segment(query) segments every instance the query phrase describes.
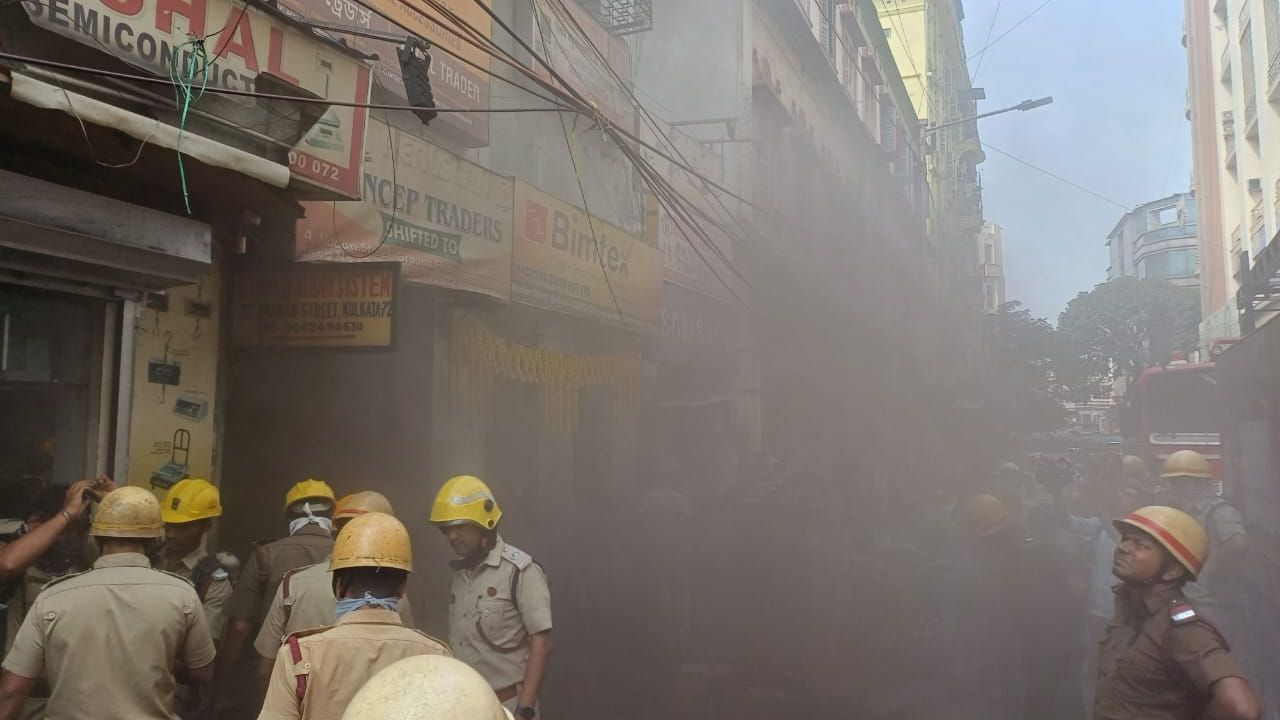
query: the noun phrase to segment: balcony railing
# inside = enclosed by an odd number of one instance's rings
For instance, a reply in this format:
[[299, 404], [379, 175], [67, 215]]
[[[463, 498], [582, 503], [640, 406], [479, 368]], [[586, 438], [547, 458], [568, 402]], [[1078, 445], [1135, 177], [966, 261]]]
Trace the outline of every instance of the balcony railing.
[[1168, 240], [1192, 238], [1196, 237], [1198, 230], [1197, 224], [1188, 224], [1184, 225], [1174, 225], [1162, 227], [1147, 231], [1138, 235], [1134, 244], [1135, 253], [1140, 249], [1148, 245]]
[[1241, 226], [1237, 225], [1232, 231], [1230, 237], [1230, 249], [1233, 254], [1238, 253], [1241, 249], [1243, 235]]
[[1249, 138], [1258, 138], [1257, 111], [1257, 99], [1255, 90], [1252, 86], [1247, 89], [1248, 93], [1245, 100], [1245, 135]]
[[1263, 201], [1260, 197], [1251, 209], [1250, 216], [1250, 236], [1254, 237], [1263, 229], [1265, 218], [1263, 207]]
[[1231, 62], [1230, 45], [1222, 51], [1220, 62], [1220, 80], [1225, 84], [1230, 85], [1232, 71]]

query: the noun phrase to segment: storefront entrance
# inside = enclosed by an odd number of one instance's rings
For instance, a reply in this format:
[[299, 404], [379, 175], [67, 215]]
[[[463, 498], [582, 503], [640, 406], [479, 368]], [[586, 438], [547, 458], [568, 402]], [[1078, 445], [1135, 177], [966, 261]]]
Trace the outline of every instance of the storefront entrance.
[[45, 484], [68, 484], [107, 470], [110, 452], [110, 403], [114, 387], [104, 387], [104, 376], [114, 386], [114, 361], [104, 341], [109, 313], [118, 313], [116, 302], [48, 289], [0, 283], [0, 429], [0, 518], [19, 517], [30, 494]]

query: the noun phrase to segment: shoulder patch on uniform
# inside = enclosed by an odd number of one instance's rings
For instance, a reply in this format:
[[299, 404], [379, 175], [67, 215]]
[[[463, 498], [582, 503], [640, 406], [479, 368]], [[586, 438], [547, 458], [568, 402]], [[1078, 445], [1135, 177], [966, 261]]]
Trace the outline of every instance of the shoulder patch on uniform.
[[1170, 606], [1169, 611], [1170, 619], [1174, 625], [1181, 625], [1196, 621], [1198, 619], [1198, 615], [1194, 608], [1187, 601], [1173, 601]]
[[223, 580], [229, 578], [229, 573], [223, 568], [219, 567], [213, 571], [212, 576], [213, 580]]
[[503, 558], [516, 565], [519, 570], [525, 570], [534, 562], [533, 558], [529, 554], [510, 545], [504, 545], [501, 555]]

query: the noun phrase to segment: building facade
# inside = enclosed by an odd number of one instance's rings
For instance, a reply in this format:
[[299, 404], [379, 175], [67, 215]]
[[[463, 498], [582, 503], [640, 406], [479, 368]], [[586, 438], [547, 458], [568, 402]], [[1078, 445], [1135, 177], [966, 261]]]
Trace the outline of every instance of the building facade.
[[976, 122], [960, 123], [934, 131], [929, 129], [977, 115], [977, 101], [986, 96], [981, 89], [972, 87], [963, 36], [964, 9], [961, 0], [876, 0], [882, 26], [923, 129], [927, 166], [931, 251], [942, 282], [964, 303], [957, 303], [958, 318], [976, 328], [982, 305], [981, 284], [974, 276], [969, 256], [983, 225], [982, 187], [979, 166], [985, 159]]
[[[813, 597], [851, 596], [860, 574], [827, 571], [825, 559], [866, 550], [875, 498], [890, 498], [894, 478], [932, 477], [985, 461], [982, 438], [957, 436], [959, 402], [947, 381], [969, 370], [954, 354], [967, 340], [928, 231], [934, 211], [914, 100], [872, 1], [791, 3], [772, 0], [653, 0], [648, 18], [620, 20], [596, 1], [492, 2], [496, 22], [474, 2], [455, 8], [468, 27], [389, 1], [280, 0], [278, 8], [211, 0], [140, 13], [128, 47], [107, 46], [28, 2], [0, 7], [0, 49], [110, 70], [168, 77], [174, 52], [206, 29], [223, 28], [214, 88], [343, 103], [230, 103], [209, 92], [179, 132], [173, 98], [145, 84], [109, 88], [29, 64], [0, 74], [0, 141], [0, 307], [6, 332], [0, 445], [14, 483], [63, 481], [103, 472], [160, 493], [181, 477], [209, 477], [223, 489], [218, 546], [244, 554], [251, 538], [283, 535], [279, 497], [300, 478], [325, 478], [342, 494], [370, 488], [387, 494], [412, 530], [418, 567], [410, 582], [421, 625], [439, 630], [447, 607], [448, 549], [422, 517], [438, 485], [451, 474], [480, 474], [495, 488], [505, 512], [502, 526], [555, 576], [559, 643], [545, 702], [563, 717], [676, 715], [681, 706], [708, 716], [745, 716], [764, 677], [796, 716], [858, 702], [845, 674], [864, 648], [872, 614], [831, 619], [809, 611]], [[412, 111], [395, 43], [358, 38], [341, 45], [311, 31], [307, 19], [424, 36], [433, 45], [432, 89], [444, 112], [427, 124]], [[582, 94], [592, 113], [550, 112], [526, 72]], [[762, 562], [792, 591], [781, 602], [754, 587]], [[791, 547], [776, 543], [798, 509], [811, 519]], [[715, 569], [686, 567], [690, 546], [714, 547]], [[491, 37], [518, 70], [461, 39]], [[789, 623], [750, 631], [736, 623], [768, 612]], [[77, 0], [79, 17], [108, 15], [110, 0]], [[791, 667], [825, 668], [797, 686]], [[641, 614], [670, 633], [635, 632]], [[619, 709], [618, 697], [646, 697], [644, 704]], [[970, 193], [971, 222], [980, 221], [980, 201]]]
[[1274, 262], [1257, 264], [1278, 231], [1277, 212], [1280, 201], [1280, 47], [1280, 4], [1275, 0], [1188, 0], [1185, 9], [1185, 42], [1188, 52], [1189, 100], [1188, 115], [1192, 123], [1197, 194], [1211, 229], [1202, 236], [1202, 345], [1206, 348], [1213, 339], [1240, 335], [1242, 315], [1249, 314], [1248, 326], [1269, 319], [1273, 302], [1267, 282], [1253, 282], [1249, 302], [1240, 302], [1241, 282], [1251, 269], [1274, 275]]
[[978, 256], [976, 260], [978, 275], [981, 279], [983, 298], [983, 310], [987, 313], [995, 313], [1006, 301], [1005, 279], [1003, 253], [1003, 229], [1000, 225], [986, 221], [978, 238], [977, 252]]
[[1182, 287], [1198, 287], [1198, 229], [1196, 200], [1191, 193], [1183, 193], [1142, 204], [1122, 217], [1108, 236], [1107, 243], [1110, 255], [1108, 280], [1124, 277], [1165, 280]]

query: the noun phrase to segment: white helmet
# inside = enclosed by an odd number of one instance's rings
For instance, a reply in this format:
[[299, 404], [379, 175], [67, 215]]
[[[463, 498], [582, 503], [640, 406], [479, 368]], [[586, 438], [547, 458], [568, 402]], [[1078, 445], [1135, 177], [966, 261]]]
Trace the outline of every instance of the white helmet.
[[502, 705], [489, 685], [479, 673], [461, 661], [449, 657], [434, 655], [420, 655], [397, 661], [373, 675], [355, 695], [342, 716], [342, 720], [511, 720], [512, 716]]

